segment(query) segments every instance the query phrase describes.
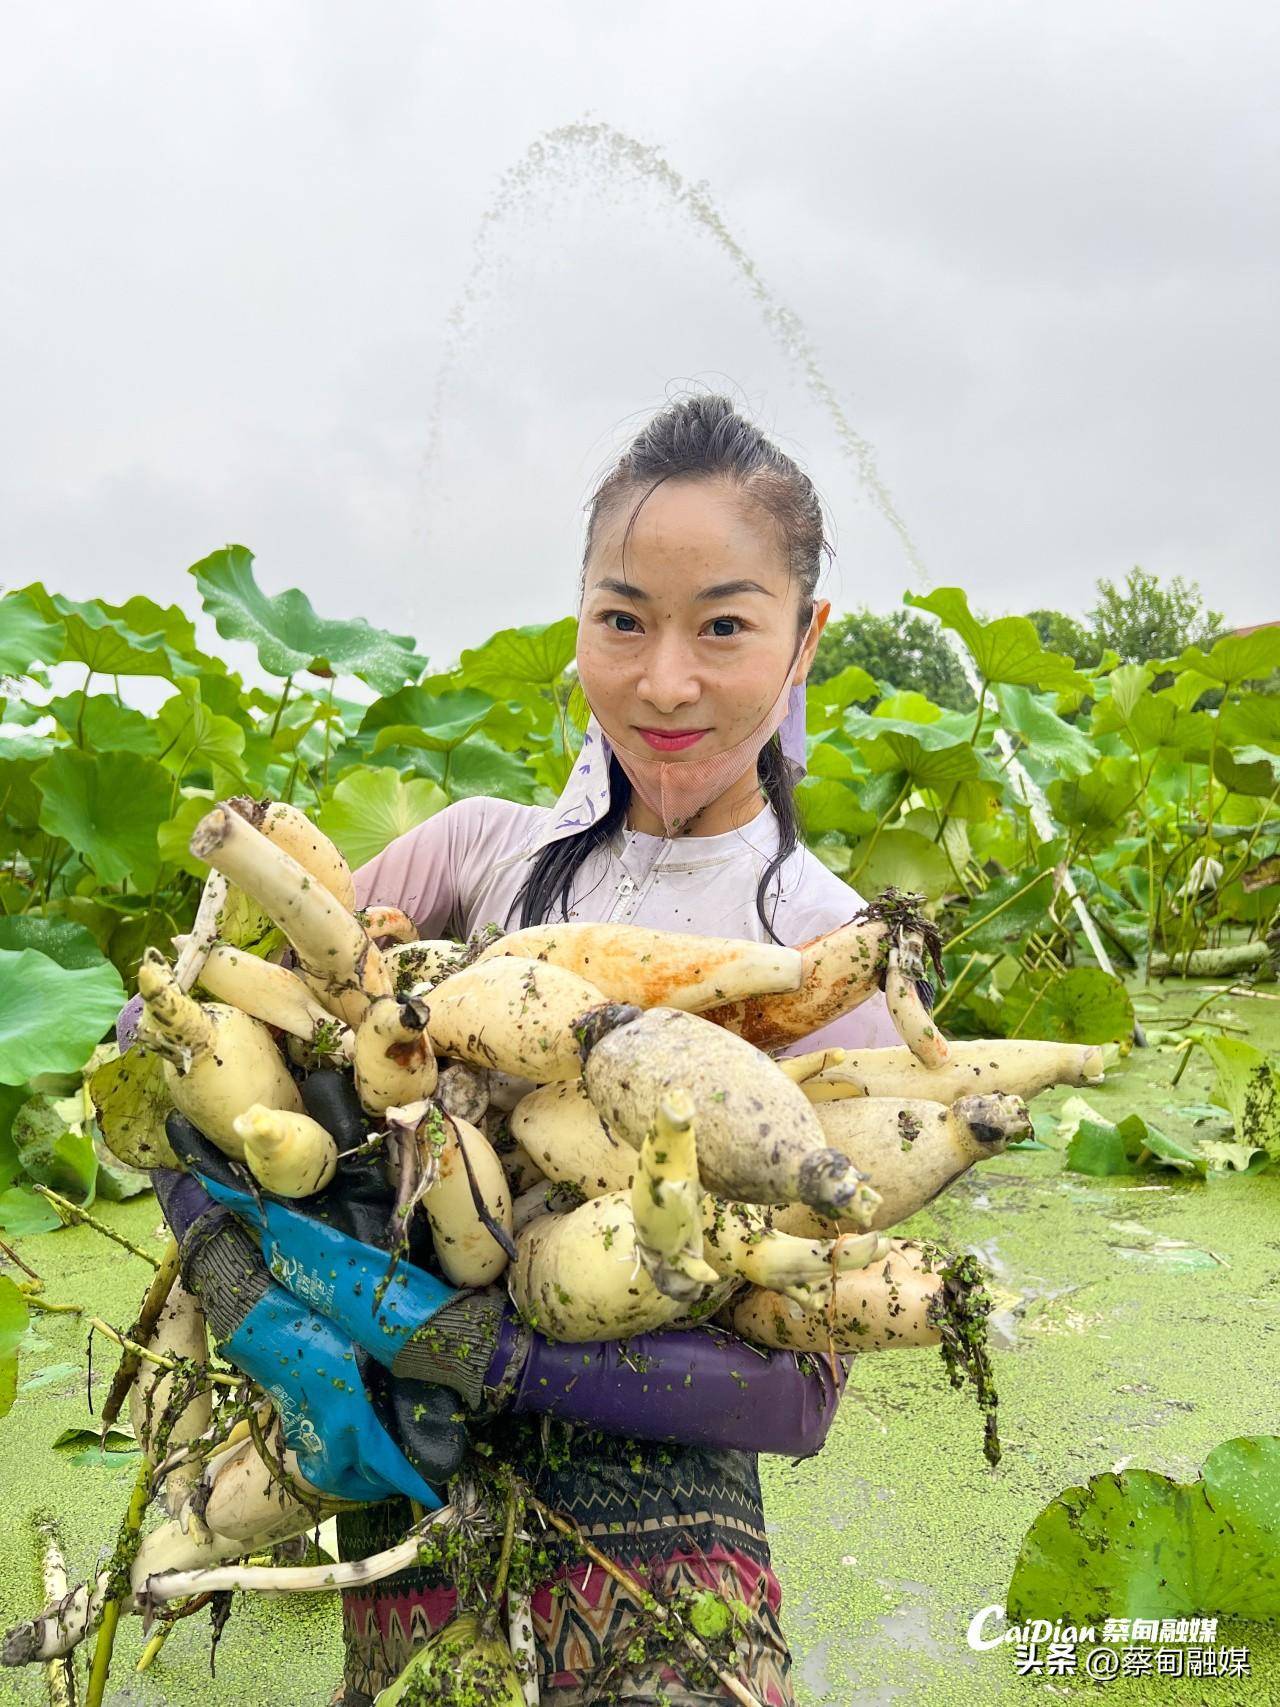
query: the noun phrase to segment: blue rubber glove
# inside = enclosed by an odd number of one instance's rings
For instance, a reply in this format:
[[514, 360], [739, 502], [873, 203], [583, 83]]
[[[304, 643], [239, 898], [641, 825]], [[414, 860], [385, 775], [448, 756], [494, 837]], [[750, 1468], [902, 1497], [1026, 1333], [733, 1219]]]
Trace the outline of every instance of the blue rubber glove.
[[201, 1301], [210, 1326], [225, 1355], [270, 1394], [279, 1412], [286, 1442], [297, 1456], [300, 1473], [319, 1490], [339, 1498], [367, 1504], [402, 1493], [435, 1510], [443, 1501], [396, 1444], [379, 1419], [363, 1383], [350, 1337], [271, 1281], [254, 1242], [229, 1209], [219, 1206], [194, 1175], [156, 1168], [150, 1175], [165, 1216], [180, 1245], [182, 1280]]
[[431, 1319], [460, 1294], [451, 1286], [410, 1262], [400, 1261], [387, 1285], [391, 1254], [274, 1197], [256, 1196], [242, 1185], [232, 1164], [182, 1116], [169, 1115], [167, 1129], [171, 1145], [210, 1196], [234, 1212], [259, 1241], [271, 1276], [305, 1305], [319, 1312], [378, 1362], [398, 1374], [421, 1374], [412, 1351], [404, 1360], [405, 1348], [419, 1335], [429, 1342]]
[[442, 1500], [410, 1463], [377, 1418], [356, 1366], [352, 1344], [332, 1324], [301, 1305], [281, 1288], [272, 1285], [222, 1347], [224, 1354], [269, 1393], [279, 1412], [287, 1445], [296, 1453], [300, 1472], [314, 1486], [338, 1498], [366, 1503], [381, 1501], [399, 1492], [434, 1510]]

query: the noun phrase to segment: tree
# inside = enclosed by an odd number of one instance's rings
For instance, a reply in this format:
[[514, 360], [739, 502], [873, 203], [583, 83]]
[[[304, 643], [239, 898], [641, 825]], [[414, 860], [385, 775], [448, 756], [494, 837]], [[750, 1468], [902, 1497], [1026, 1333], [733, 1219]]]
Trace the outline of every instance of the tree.
[[1105, 579], [1096, 583], [1096, 605], [1088, 612], [1099, 648], [1113, 647], [1123, 661], [1138, 663], [1178, 656], [1187, 645], [1209, 646], [1222, 628], [1223, 614], [1206, 608], [1199, 585], [1176, 576], [1166, 582], [1137, 566], [1130, 571], [1122, 586]]
[[829, 679], [851, 664], [861, 666], [878, 681], [898, 689], [919, 691], [938, 704], [960, 710], [971, 709], [975, 702], [956, 656], [938, 623], [903, 609], [883, 616], [864, 607], [827, 623], [819, 641], [809, 679], [816, 684]]
[[1049, 609], [1038, 609], [1027, 613], [1036, 628], [1043, 646], [1048, 650], [1069, 656], [1080, 668], [1091, 668], [1100, 660], [1102, 648], [1095, 633], [1075, 618], [1064, 613]]

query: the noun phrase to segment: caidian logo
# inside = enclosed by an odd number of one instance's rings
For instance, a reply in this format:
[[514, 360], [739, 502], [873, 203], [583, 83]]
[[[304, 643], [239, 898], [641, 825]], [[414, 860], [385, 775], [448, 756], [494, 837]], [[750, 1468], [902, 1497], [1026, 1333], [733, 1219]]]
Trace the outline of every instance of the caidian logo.
[[969, 1623], [966, 1634], [967, 1643], [971, 1650], [984, 1651], [1012, 1642], [1019, 1645], [1040, 1646], [1051, 1642], [1072, 1644], [1097, 1643], [1097, 1629], [1092, 1626], [1079, 1627], [1057, 1621], [1038, 1619], [1024, 1625], [1011, 1625], [999, 1635], [987, 1635], [983, 1629], [989, 1619], [1006, 1617], [1006, 1608], [993, 1603], [977, 1612]]

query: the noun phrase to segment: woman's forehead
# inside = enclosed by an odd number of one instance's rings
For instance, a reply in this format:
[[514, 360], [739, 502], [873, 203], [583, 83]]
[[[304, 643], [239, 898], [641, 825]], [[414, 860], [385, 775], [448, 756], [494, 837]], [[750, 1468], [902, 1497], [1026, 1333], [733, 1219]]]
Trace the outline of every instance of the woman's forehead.
[[773, 520], [759, 504], [724, 482], [704, 480], [667, 481], [651, 492], [635, 514], [642, 493], [626, 499], [599, 521], [586, 569], [585, 590], [630, 594], [683, 595], [693, 600], [730, 596], [777, 598], [785, 594], [789, 578], [787, 557]]

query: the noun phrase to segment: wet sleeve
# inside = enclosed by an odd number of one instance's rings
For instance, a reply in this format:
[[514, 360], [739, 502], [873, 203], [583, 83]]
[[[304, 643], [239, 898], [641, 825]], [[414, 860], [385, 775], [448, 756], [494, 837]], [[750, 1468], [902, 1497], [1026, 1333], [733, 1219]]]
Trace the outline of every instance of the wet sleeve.
[[460, 938], [466, 933], [459, 923], [465, 916], [464, 894], [471, 875], [477, 869], [485, 831], [486, 798], [478, 796], [451, 803], [430, 818], [394, 839], [382, 852], [354, 872], [357, 907], [381, 905], [398, 907], [412, 919], [424, 939], [451, 935]]
[[514, 1393], [513, 1408], [518, 1413], [550, 1414], [584, 1426], [629, 1437], [800, 1457], [813, 1455], [822, 1445], [835, 1414], [847, 1373], [845, 1360], [815, 1357], [800, 1357], [789, 1351], [765, 1351], [717, 1329], [700, 1328], [631, 1336], [625, 1343], [560, 1344], [536, 1337]]

